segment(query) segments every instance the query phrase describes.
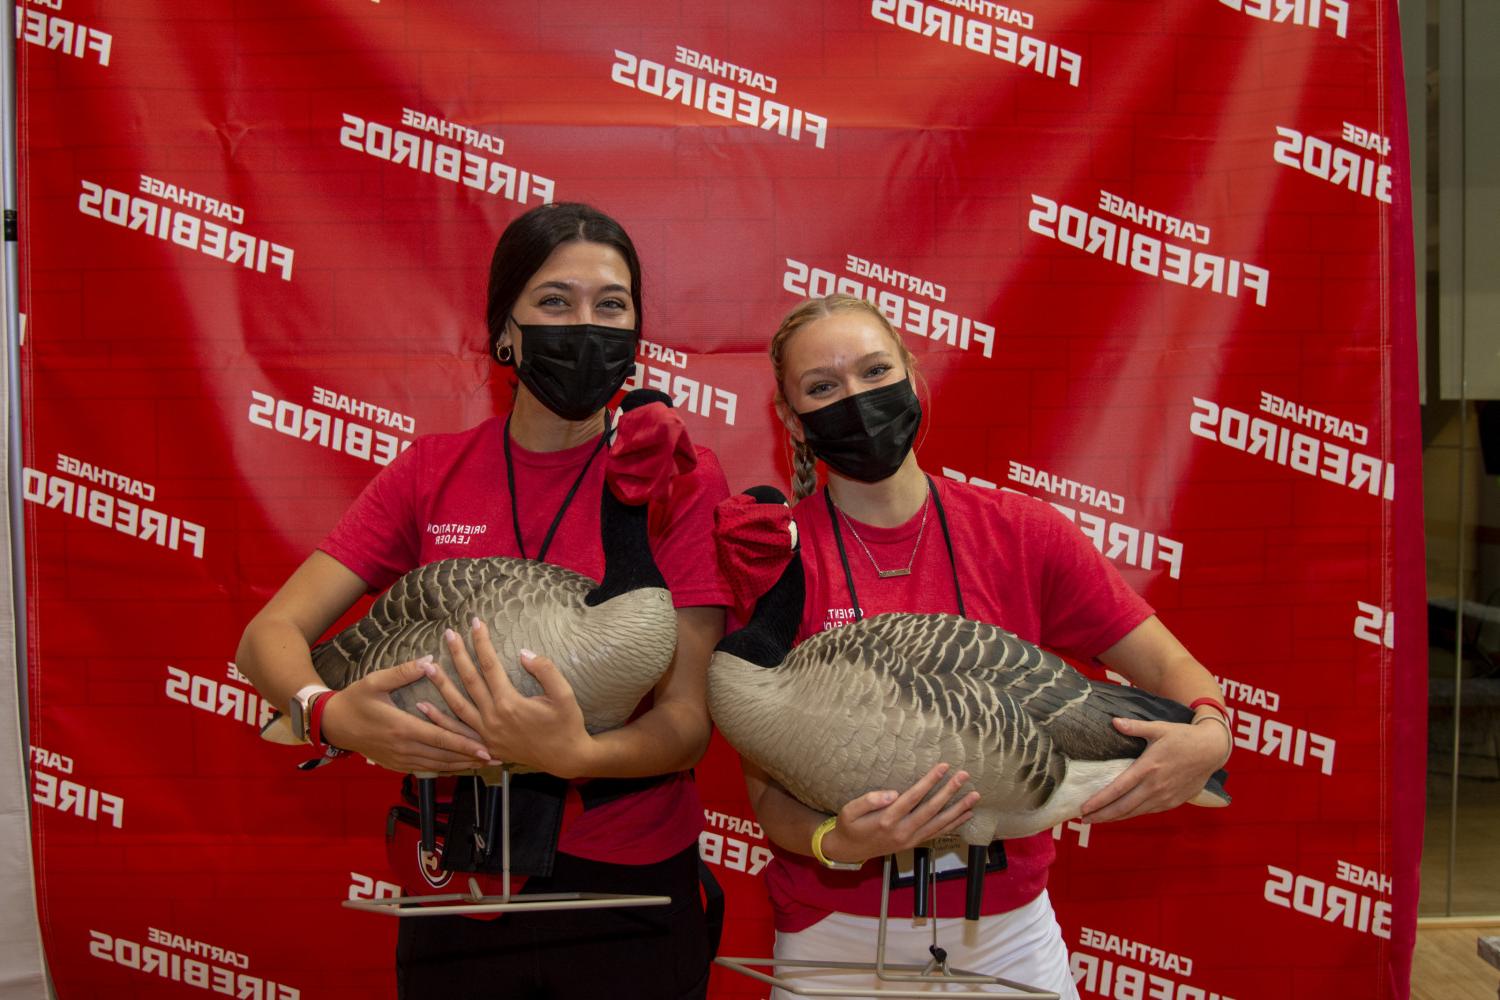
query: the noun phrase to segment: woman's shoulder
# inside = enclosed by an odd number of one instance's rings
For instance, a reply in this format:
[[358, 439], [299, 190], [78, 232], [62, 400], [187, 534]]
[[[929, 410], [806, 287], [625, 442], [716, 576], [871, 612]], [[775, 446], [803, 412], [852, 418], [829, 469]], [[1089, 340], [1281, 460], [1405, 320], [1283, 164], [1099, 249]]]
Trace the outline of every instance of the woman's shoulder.
[[504, 416], [491, 416], [470, 427], [454, 431], [432, 432], [418, 436], [414, 441], [414, 445], [420, 443], [429, 449], [460, 448], [465, 447], [477, 442], [501, 442], [501, 428], [505, 420]]
[[932, 476], [940, 497], [947, 507], [960, 507], [987, 514], [998, 514], [1025, 516], [1035, 513], [1037, 507], [1047, 507], [1045, 503], [1032, 496], [1002, 487], [983, 486], [946, 477]]
[[800, 525], [818, 519], [827, 520], [827, 503], [824, 497], [824, 487], [820, 486], [813, 493], [799, 500], [793, 501], [789, 500], [792, 509], [793, 517]]
[[501, 418], [490, 418], [471, 428], [452, 432], [435, 432], [422, 434], [410, 440], [395, 458], [377, 472], [375, 480], [389, 485], [399, 482], [424, 483], [444, 470], [471, 460], [477, 451], [491, 445], [498, 450], [501, 446], [497, 424]]
[[430, 462], [438, 462], [468, 453], [475, 449], [489, 446], [500, 447], [502, 442], [500, 426], [504, 418], [496, 416], [488, 418], [471, 427], [455, 431], [445, 431], [424, 433], [413, 438], [410, 445], [403, 453], [416, 452]]
[[1007, 530], [1022, 534], [1073, 527], [1072, 522], [1045, 499], [1010, 489], [976, 485], [945, 478], [935, 480], [941, 498], [950, 517], [956, 520], [984, 524], [990, 531]]

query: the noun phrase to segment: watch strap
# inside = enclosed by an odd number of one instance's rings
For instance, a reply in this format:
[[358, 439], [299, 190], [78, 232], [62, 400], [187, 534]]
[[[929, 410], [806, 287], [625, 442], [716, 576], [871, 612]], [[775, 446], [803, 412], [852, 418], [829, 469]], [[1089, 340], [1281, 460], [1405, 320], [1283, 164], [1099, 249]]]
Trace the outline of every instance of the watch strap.
[[288, 716], [293, 724], [293, 735], [302, 742], [311, 742], [310, 726], [311, 722], [311, 700], [320, 693], [332, 691], [326, 685], [320, 683], [303, 686], [295, 692], [288, 706]]
[[331, 751], [344, 752], [342, 749], [334, 746], [323, 738], [322, 727], [323, 713], [336, 692], [330, 690], [314, 694], [310, 700], [308, 732], [308, 742], [315, 747], [323, 747]]

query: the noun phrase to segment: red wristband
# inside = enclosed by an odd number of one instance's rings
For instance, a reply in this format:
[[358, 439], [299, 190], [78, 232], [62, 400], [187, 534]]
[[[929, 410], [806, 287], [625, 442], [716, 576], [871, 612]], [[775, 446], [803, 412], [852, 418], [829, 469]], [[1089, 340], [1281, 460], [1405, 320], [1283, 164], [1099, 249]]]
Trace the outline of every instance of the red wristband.
[[1229, 713], [1225, 705], [1216, 699], [1209, 697], [1203, 697], [1195, 700], [1188, 706], [1190, 710], [1196, 713], [1197, 709], [1202, 706], [1207, 706], [1212, 708], [1220, 714], [1227, 722], [1229, 719]]
[[324, 743], [321, 730], [322, 716], [327, 705], [337, 692], [331, 691], [317, 695], [310, 706], [308, 732], [310, 745], [316, 748], [327, 747], [334, 750], [331, 745]]

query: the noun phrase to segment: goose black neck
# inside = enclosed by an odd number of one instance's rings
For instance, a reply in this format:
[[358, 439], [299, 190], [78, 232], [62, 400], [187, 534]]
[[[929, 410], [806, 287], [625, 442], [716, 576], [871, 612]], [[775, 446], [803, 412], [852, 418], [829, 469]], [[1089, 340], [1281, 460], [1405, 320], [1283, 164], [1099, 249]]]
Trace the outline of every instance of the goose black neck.
[[800, 553], [795, 553], [773, 587], [758, 600], [748, 625], [723, 638], [716, 648], [758, 666], [772, 668], [780, 665], [792, 649], [804, 609], [805, 579]]
[[603, 581], [585, 596], [585, 603], [592, 607], [631, 591], [650, 588], [667, 588], [648, 545], [648, 505], [631, 506], [618, 501], [606, 483], [602, 489], [601, 508], [601, 535], [605, 565]]

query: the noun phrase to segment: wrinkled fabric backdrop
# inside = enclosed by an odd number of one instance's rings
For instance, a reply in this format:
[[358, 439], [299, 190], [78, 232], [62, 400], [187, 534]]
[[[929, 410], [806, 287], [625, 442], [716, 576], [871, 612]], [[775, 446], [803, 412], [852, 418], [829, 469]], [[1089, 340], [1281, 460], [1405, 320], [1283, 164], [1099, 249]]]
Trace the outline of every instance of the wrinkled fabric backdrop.
[[[395, 920], [340, 907], [341, 899], [390, 895], [382, 832], [394, 779], [358, 761], [300, 774], [301, 754], [257, 739], [267, 706], [231, 662], [242, 625], [319, 540], [365, 482], [418, 434], [464, 428], [509, 405], [509, 379], [485, 358], [484, 292], [489, 251], [508, 220], [547, 200], [587, 200], [625, 223], [644, 259], [644, 337], [635, 381], [673, 394], [696, 440], [718, 450], [733, 489], [788, 479], [764, 347], [780, 316], [801, 297], [839, 291], [872, 298], [908, 338], [930, 389], [920, 458], [932, 473], [1044, 498], [1071, 516], [1220, 678], [1234, 713], [1233, 807], [1058, 829], [1052, 892], [1085, 998], [1403, 998], [1414, 930], [1425, 716], [1419, 477], [1406, 127], [1394, 0], [1051, 0], [1014, 7], [972, 0], [506, 2], [26, 0], [17, 8], [22, 90], [25, 441], [32, 745], [38, 895], [49, 961], [61, 996], [390, 996]], [[758, 875], [771, 851], [747, 806], [733, 753], [717, 743], [699, 771], [706, 807], [701, 849], [730, 894], [724, 954], [769, 954], [768, 909]], [[714, 996], [764, 996], [757, 984], [718, 970]]]

